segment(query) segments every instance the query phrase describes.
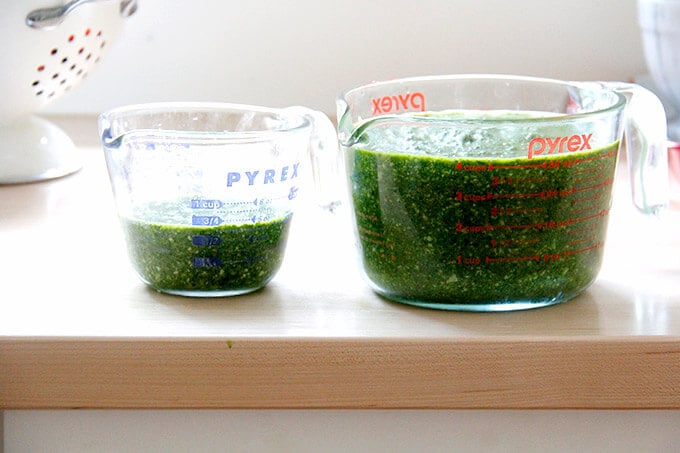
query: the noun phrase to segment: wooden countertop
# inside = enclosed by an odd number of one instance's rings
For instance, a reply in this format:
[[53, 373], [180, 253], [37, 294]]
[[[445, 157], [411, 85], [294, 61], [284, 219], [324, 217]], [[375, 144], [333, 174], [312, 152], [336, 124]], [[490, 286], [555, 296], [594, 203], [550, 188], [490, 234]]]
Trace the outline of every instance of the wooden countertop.
[[0, 409], [28, 408], [680, 408], [680, 232], [675, 212], [664, 222], [649, 222], [631, 213], [624, 180], [618, 182], [605, 253], [605, 263], [597, 281], [581, 296], [565, 304], [523, 312], [482, 314], [434, 311], [389, 302], [373, 294], [359, 275], [346, 211], [334, 216], [307, 208], [295, 216], [284, 265], [273, 281], [261, 292], [233, 298], [195, 299], [163, 295], [145, 287], [132, 272], [115, 215], [102, 153], [96, 146], [84, 146], [84, 168], [72, 176], [36, 184], [0, 186]]

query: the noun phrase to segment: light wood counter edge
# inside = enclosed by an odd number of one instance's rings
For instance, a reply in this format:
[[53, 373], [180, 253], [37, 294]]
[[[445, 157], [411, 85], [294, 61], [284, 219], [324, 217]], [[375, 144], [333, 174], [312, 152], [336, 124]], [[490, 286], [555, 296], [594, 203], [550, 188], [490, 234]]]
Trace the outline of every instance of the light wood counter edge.
[[[25, 329], [26, 335], [0, 335], [0, 409], [83, 408], [493, 408], [540, 409], [571, 408], [604, 409], [680, 409], [680, 335], [585, 335], [578, 329], [567, 335], [477, 335], [469, 337], [407, 336], [390, 337], [385, 331], [353, 337], [313, 335], [303, 337], [281, 336], [247, 336], [242, 329], [236, 337], [202, 335], [161, 337], [112, 335], [108, 337], [31, 335], [37, 329]], [[63, 120], [81, 135], [78, 141], [84, 144], [96, 141], [96, 125], [91, 119], [67, 118]], [[144, 327], [175, 320], [151, 308]], [[675, 276], [676, 262], [663, 262], [664, 277]], [[677, 333], [676, 317], [670, 316], [664, 331]], [[674, 298], [678, 291], [664, 279], [658, 293], [669, 290]], [[646, 305], [663, 304], [677, 299], [654, 298]], [[82, 175], [97, 181], [101, 167]], [[69, 209], [68, 199], [54, 201], [62, 208]], [[227, 324], [217, 324], [216, 331], [229, 332]], [[129, 319], [130, 308], [115, 313]], [[606, 310], [607, 317], [617, 313], [613, 306]], [[365, 326], [355, 326], [356, 332], [366, 332]], [[650, 325], [654, 320], [645, 318], [643, 325]], [[47, 218], [37, 211], [37, 220]], [[78, 190], [78, 185], [63, 190]]]
[[462, 339], [458, 340], [386, 338], [232, 338], [4, 338], [0, 345], [0, 409], [93, 408], [326, 408], [551, 409], [680, 409], [680, 337], [644, 336], [637, 337], [509, 338]]

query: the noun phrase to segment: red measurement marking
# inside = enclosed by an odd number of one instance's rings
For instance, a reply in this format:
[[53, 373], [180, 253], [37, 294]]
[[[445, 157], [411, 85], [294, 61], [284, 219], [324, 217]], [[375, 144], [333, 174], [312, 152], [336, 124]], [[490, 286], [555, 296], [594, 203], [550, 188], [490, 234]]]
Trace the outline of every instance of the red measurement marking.
[[608, 178], [603, 181], [603, 182], [596, 184], [594, 184], [587, 186], [573, 189], [574, 192], [581, 191], [585, 191], [589, 190], [602, 188], [605, 187], [610, 186], [614, 183], [612, 178]]
[[482, 194], [466, 194], [462, 192], [456, 192], [455, 199], [456, 201], [477, 202], [481, 202], [495, 200], [522, 199], [533, 198], [546, 198], [565, 197], [576, 193], [576, 188], [570, 189], [549, 189], [538, 192], [528, 193], [521, 193], [499, 194], [490, 193]]
[[590, 206], [588, 207], [583, 208], [579, 209], [576, 209], [572, 211], [572, 214], [575, 215], [581, 214], [599, 209], [599, 207], [597, 206]]
[[574, 180], [573, 184], [577, 186], [581, 184], [595, 180], [598, 180], [602, 178], [602, 176], [601, 172], [597, 172], [597, 173], [590, 174]]
[[362, 236], [361, 239], [364, 241], [387, 247], [387, 243], [385, 241], [381, 241], [373, 238], [371, 237]]
[[465, 194], [460, 191], [456, 193], [455, 199], [458, 201], [465, 201], [476, 202], [492, 200], [494, 197], [494, 195], [490, 193], [484, 194]]
[[474, 225], [464, 225], [461, 223], [456, 223], [456, 231], [458, 232], [475, 233], [479, 233], [489, 231], [491, 231], [492, 227], [491, 225], [476, 226]]
[[379, 245], [385, 247], [389, 247], [386, 241], [382, 240], [383, 235], [379, 232], [374, 231], [361, 226], [358, 227], [359, 234], [362, 240], [368, 242]]
[[496, 217], [502, 215], [510, 215], [533, 214], [540, 213], [545, 211], [545, 208], [504, 208], [495, 206], [491, 208], [491, 213], [492, 217]]
[[617, 151], [609, 151], [609, 152], [595, 156], [586, 158], [582, 158], [578, 159], [578, 163], [589, 162], [608, 158], [612, 158], [616, 156], [617, 155]]
[[481, 264], [481, 259], [478, 257], [463, 257], [459, 254], [456, 259], [458, 264], [471, 265], [477, 265]]
[[465, 165], [464, 166], [462, 162], [458, 162], [454, 168], [459, 171], [464, 171], [481, 172], [490, 171], [494, 168], [492, 164]]
[[572, 173], [576, 176], [577, 175], [594, 172], [598, 173], [605, 169], [603, 164], [598, 164], [597, 166], [593, 167], [578, 169], [574, 169]]
[[[546, 161], [534, 164], [522, 164], [500, 165], [491, 163], [487, 164], [464, 164], [459, 161], [454, 168], [459, 171], [486, 172], [497, 170], [535, 169], [541, 168], [558, 169], [562, 167], [572, 167], [580, 164], [608, 158], [616, 157], [618, 151], [611, 151], [594, 157], [582, 158], [576, 158], [572, 160], [560, 161]], [[592, 170], [591, 169], [584, 169], [579, 171], [587, 172]], [[603, 168], [601, 166], [597, 168]]]
[[461, 223], [456, 223], [456, 232], [469, 233], [483, 233], [493, 231], [495, 231], [529, 229], [544, 229], [561, 228], [573, 225], [574, 224], [607, 216], [609, 211], [608, 209], [603, 209], [594, 214], [586, 216], [562, 220], [558, 221], [552, 220], [528, 224], [492, 225], [488, 224], [484, 225], [465, 225]]
[[540, 261], [540, 257], [538, 254], [533, 256], [515, 257], [500, 257], [496, 258], [486, 257], [484, 262], [487, 264], [497, 262], [511, 262], [534, 261]]
[[529, 229], [534, 228], [539, 229], [543, 228], [544, 224], [543, 222], [537, 222], [539, 223], [531, 224], [506, 225], [489, 226], [489, 230], [510, 230], [525, 229]]
[[369, 221], [377, 222], [378, 220], [378, 218], [377, 217], [373, 215], [369, 215], [361, 212], [357, 212], [356, 215], [361, 218], [371, 220]]
[[496, 199], [512, 199], [535, 198], [543, 198], [547, 195], [545, 191], [540, 191], [542, 192], [526, 193], [504, 194], [497, 194], [493, 197]]
[[522, 229], [541, 228], [545, 225], [541, 222], [535, 224], [515, 225], [489, 225], [491, 224], [483, 225], [465, 225], [461, 223], [456, 223], [456, 232], [469, 233], [483, 233], [492, 231], [497, 230], [515, 230]]
[[542, 183], [547, 181], [547, 177], [529, 178], [523, 178], [503, 177], [493, 176], [491, 186], [504, 185], [520, 184], [531, 183]]
[[596, 238], [595, 237], [594, 235], [589, 235], [589, 236], [579, 239], [574, 239], [568, 242], [569, 243], [567, 244], [574, 245], [585, 243], [589, 243]]
[[543, 162], [538, 164], [526, 164], [504, 165], [490, 165], [488, 169], [499, 170], [507, 170], [524, 169], [547, 168], [548, 164], [547, 162]]
[[559, 253], [551, 254], [550, 254], [547, 253], [543, 255], [543, 261], [553, 261], [557, 260], [561, 258], [561, 256]]
[[599, 217], [603, 217], [607, 216], [609, 210], [608, 209], [604, 209], [592, 215], [580, 217], [568, 220], [569, 224], [577, 223], [594, 219]]
[[604, 242], [599, 242], [589, 247], [588, 247], [572, 251], [565, 251], [564, 253], [565, 257], [587, 252], [593, 250], [598, 249], [604, 246]]
[[572, 206], [583, 203], [594, 203], [599, 201], [602, 195], [603, 194], [599, 192], [593, 195], [594, 196], [588, 197], [578, 198], [571, 201]]
[[373, 236], [381, 237], [382, 236], [381, 233], [370, 230], [360, 226], [358, 228], [360, 232], [361, 233]]
[[500, 240], [492, 239], [491, 242], [492, 247], [504, 246], [523, 245], [539, 243], [541, 241], [538, 239], [516, 240], [508, 239]]
[[599, 228], [599, 224], [589, 224], [591, 225], [584, 226], [580, 226], [574, 227], [569, 230], [569, 234], [577, 235], [578, 234], [584, 234], [589, 235], [586, 237], [594, 237], [592, 233]]

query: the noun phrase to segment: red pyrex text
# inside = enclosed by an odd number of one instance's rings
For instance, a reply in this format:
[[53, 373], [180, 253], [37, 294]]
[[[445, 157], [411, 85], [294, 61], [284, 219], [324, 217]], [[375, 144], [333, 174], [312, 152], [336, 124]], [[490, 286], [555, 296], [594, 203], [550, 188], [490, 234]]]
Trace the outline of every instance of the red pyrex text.
[[570, 136], [556, 137], [534, 138], [529, 142], [527, 158], [531, 160], [534, 156], [542, 154], [547, 150], [547, 154], [561, 153], [565, 151], [573, 152], [581, 150], [591, 150], [590, 140], [592, 137], [592, 133], [590, 134], [575, 134]]
[[423, 93], [419, 92], [412, 93], [409, 93], [383, 96], [378, 98], [372, 98], [372, 115], [385, 114], [395, 111], [403, 111], [414, 110], [425, 111], [425, 97]]

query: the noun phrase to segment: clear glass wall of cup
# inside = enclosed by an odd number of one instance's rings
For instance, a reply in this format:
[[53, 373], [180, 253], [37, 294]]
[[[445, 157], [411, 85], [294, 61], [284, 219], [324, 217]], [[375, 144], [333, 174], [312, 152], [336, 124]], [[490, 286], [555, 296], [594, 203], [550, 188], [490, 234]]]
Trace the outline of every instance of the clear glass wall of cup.
[[664, 111], [658, 99], [648, 91], [632, 84], [570, 82], [513, 76], [465, 75], [402, 79], [369, 84], [345, 92], [338, 100], [339, 138], [344, 153], [361, 266], [372, 289], [391, 300], [429, 308], [475, 311], [505, 311], [540, 307], [566, 301], [581, 293], [596, 279], [602, 260], [617, 162], [624, 128], [626, 132], [634, 204], [643, 212], [655, 216], [667, 206], [668, 185]]
[[161, 292], [189, 296], [227, 296], [248, 293], [264, 287], [274, 276], [281, 265], [297, 198], [300, 192], [309, 188], [303, 181], [317, 180], [316, 191], [323, 191], [323, 179], [310, 177], [309, 169], [319, 167], [309, 163], [320, 161], [320, 153], [337, 150], [335, 127], [325, 115], [302, 107], [279, 109], [221, 103], [161, 103], [121, 107], [102, 114], [99, 120], [100, 133], [114, 196], [132, 264], [142, 281]]

